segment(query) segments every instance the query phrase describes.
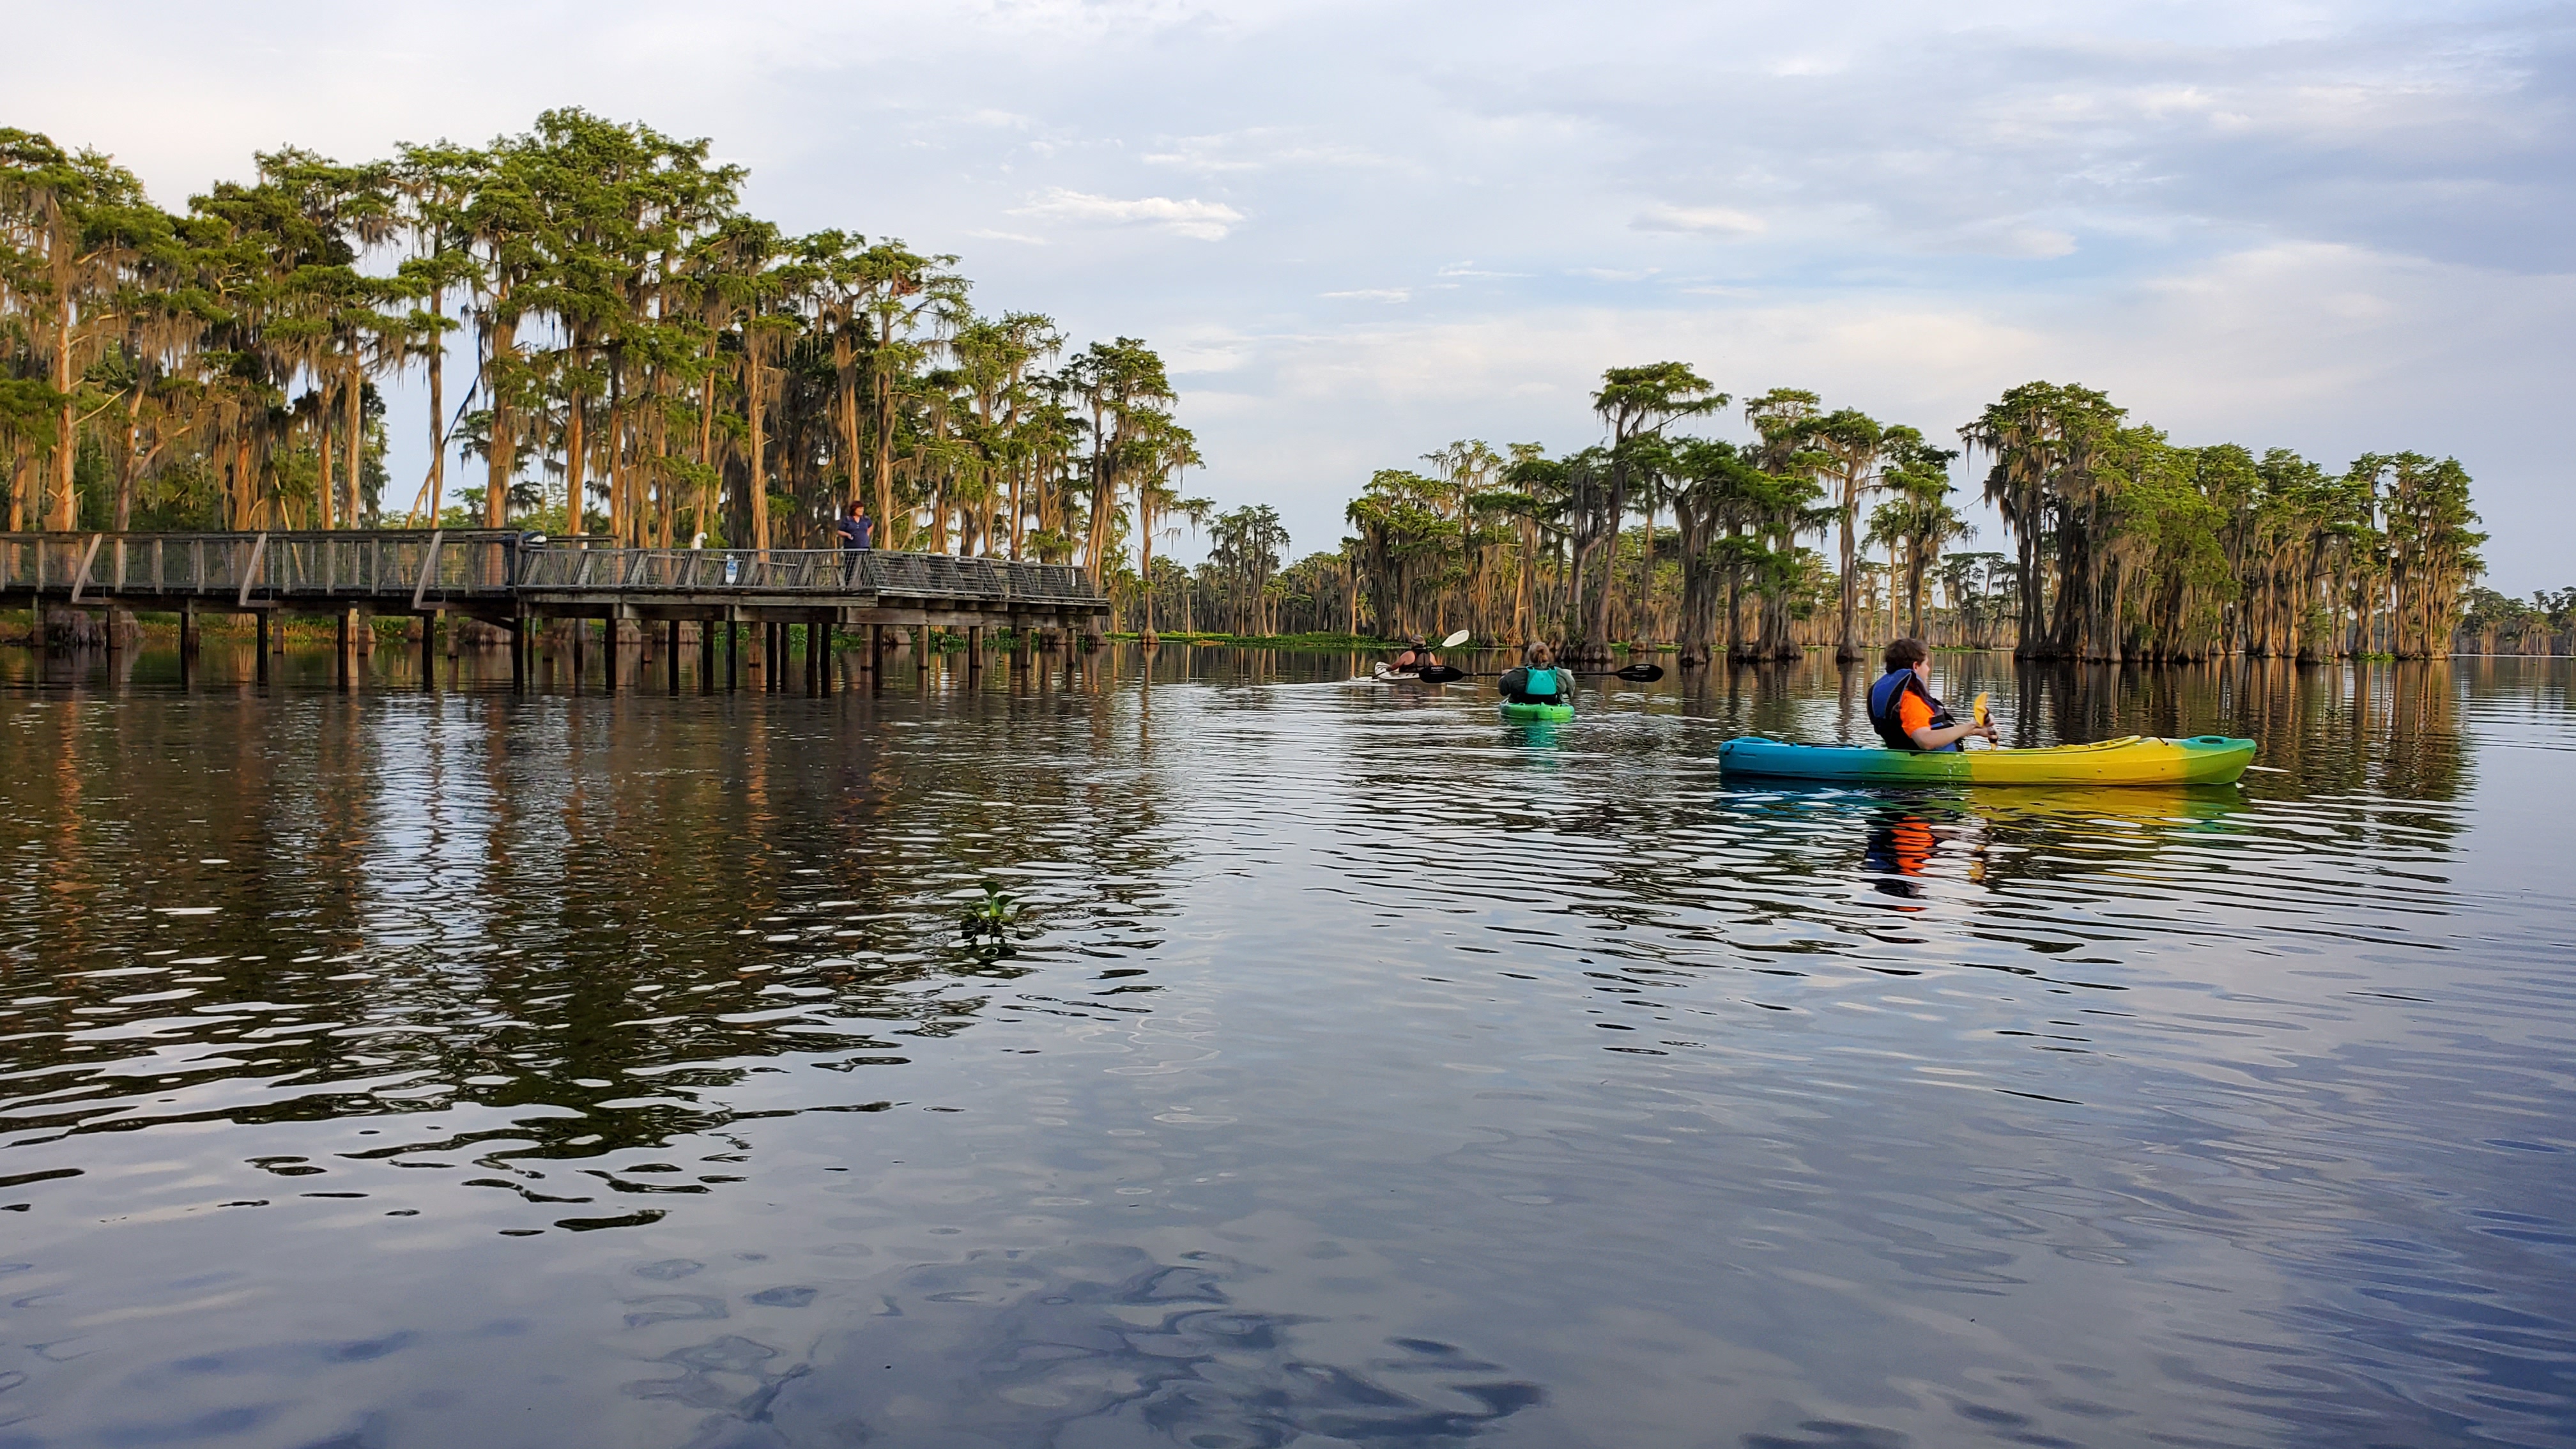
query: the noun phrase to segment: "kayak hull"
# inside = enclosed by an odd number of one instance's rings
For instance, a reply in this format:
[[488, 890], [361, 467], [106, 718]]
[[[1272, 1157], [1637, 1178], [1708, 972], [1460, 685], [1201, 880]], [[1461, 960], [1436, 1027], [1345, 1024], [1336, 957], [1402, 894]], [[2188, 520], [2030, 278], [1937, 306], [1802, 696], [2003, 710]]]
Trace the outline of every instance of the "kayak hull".
[[2215, 735], [2183, 739], [2127, 737], [2088, 744], [2035, 749], [1998, 749], [1951, 752], [1908, 752], [1876, 747], [1806, 746], [1749, 736], [1728, 741], [1720, 748], [1720, 768], [1724, 775], [1841, 784], [1902, 785], [2142, 786], [2234, 783], [2257, 752], [2255, 741]]
[[1502, 720], [1513, 723], [1567, 723], [1575, 719], [1575, 710], [1571, 705], [1503, 702], [1498, 706]]

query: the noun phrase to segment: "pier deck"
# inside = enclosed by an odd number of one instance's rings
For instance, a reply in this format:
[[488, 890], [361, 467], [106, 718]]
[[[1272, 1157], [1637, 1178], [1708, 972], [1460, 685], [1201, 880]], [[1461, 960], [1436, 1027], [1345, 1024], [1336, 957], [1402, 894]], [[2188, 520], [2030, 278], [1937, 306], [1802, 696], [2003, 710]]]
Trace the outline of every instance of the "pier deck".
[[[522, 679], [529, 620], [596, 619], [666, 624], [675, 650], [681, 622], [725, 625], [728, 679], [736, 676], [737, 625], [756, 626], [775, 668], [785, 668], [785, 625], [867, 629], [870, 668], [883, 653], [886, 628], [965, 631], [977, 663], [986, 630], [1094, 635], [1105, 631], [1107, 603], [1085, 571], [1071, 566], [888, 551], [618, 548], [589, 538], [553, 539], [518, 531], [382, 530], [237, 533], [0, 533], [0, 608], [126, 609], [180, 614], [183, 660], [194, 651], [194, 619], [208, 613], [254, 615], [265, 639], [270, 618], [282, 614], [335, 615], [345, 624], [351, 615], [465, 616], [506, 629]], [[819, 687], [822, 670], [809, 658], [808, 675]]]

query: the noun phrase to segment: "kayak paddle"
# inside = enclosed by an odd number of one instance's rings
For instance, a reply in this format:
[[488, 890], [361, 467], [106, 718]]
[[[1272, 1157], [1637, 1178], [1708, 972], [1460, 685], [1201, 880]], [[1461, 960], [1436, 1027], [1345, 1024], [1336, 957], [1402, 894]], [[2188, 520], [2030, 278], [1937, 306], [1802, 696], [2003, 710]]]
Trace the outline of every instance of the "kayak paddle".
[[[1664, 670], [1658, 665], [1641, 663], [1613, 671], [1587, 671], [1569, 670], [1563, 671], [1580, 677], [1614, 677], [1631, 682], [1646, 683], [1656, 682], [1664, 677]], [[1425, 666], [1414, 676], [1423, 682], [1442, 683], [1454, 682], [1471, 677], [1500, 677], [1500, 671], [1467, 672], [1450, 666]]]

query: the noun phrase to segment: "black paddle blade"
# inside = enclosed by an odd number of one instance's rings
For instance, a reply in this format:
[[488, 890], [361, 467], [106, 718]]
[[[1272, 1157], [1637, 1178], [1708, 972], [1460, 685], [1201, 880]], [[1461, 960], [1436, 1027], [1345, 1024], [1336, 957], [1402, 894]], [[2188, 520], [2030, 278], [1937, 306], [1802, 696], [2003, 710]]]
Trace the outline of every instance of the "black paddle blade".
[[1454, 667], [1443, 665], [1424, 665], [1414, 672], [1414, 677], [1424, 682], [1439, 683], [1455, 682], [1467, 677], [1464, 671]]
[[1647, 683], [1655, 682], [1663, 678], [1665, 672], [1660, 666], [1652, 664], [1636, 664], [1615, 671], [1615, 677], [1632, 682]]

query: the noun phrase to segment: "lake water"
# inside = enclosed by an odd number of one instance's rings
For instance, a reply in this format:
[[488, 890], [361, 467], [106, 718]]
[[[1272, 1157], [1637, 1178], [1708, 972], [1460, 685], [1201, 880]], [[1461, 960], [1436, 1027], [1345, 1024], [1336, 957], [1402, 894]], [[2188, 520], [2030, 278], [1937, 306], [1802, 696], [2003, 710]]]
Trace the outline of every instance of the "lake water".
[[[2576, 1441], [2576, 937], [2566, 842], [2576, 801], [2576, 681], [2566, 660], [2015, 676], [2008, 659], [1943, 656], [1935, 685], [1955, 699], [1985, 688], [2020, 741], [2221, 732], [2260, 739], [2262, 771], [2225, 790], [1925, 794], [1726, 789], [1714, 751], [1740, 730], [1822, 740], [1865, 727], [1830, 666], [1589, 692], [1572, 727], [1503, 727], [1477, 689], [1349, 685], [1353, 656], [1109, 650], [1080, 672], [892, 675], [829, 697], [502, 692], [468, 671], [427, 696], [380, 677], [336, 694], [328, 658], [293, 657], [265, 694], [219, 641], [184, 696], [166, 656], [0, 664], [0, 1446], [1323, 1446], [2561, 1445]], [[960, 924], [985, 882], [1014, 898], [998, 941]]]

